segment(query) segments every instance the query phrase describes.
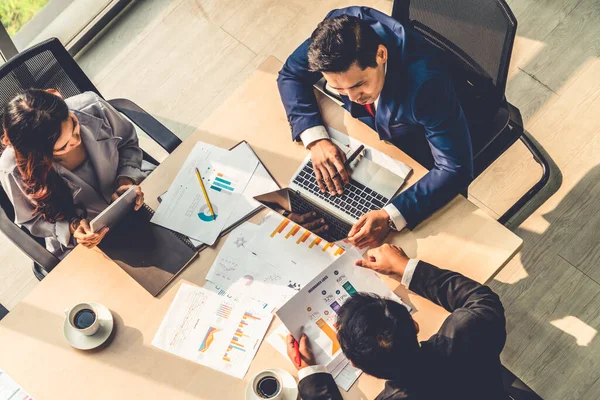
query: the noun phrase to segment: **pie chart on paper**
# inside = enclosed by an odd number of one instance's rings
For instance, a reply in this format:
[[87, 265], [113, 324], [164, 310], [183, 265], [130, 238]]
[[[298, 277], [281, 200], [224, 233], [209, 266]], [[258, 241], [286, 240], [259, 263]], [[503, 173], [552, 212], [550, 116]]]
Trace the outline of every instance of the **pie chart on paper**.
[[213, 209], [215, 216], [213, 220], [213, 217], [210, 212], [209, 206], [205, 204], [205, 205], [201, 206], [200, 211], [198, 214], [199, 219], [202, 221], [207, 222], [211, 222], [215, 219], [218, 217], [218, 208], [213, 203]]

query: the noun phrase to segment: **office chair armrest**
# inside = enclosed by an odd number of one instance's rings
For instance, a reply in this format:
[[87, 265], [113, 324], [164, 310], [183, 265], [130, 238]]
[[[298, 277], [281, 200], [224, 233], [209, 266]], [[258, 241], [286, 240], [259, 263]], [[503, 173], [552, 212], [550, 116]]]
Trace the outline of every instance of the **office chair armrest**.
[[182, 141], [173, 133], [156, 119], [130, 100], [126, 99], [113, 99], [107, 101], [116, 109], [125, 115], [130, 119], [163, 148], [169, 153], [174, 151]]
[[4, 233], [13, 244], [14, 244], [31, 259], [38, 264], [48, 272], [49, 272], [61, 261], [51, 253], [43, 246], [38, 243], [35, 239], [31, 237], [24, 231], [19, 228], [14, 222], [9, 219], [4, 210], [0, 208], [0, 231]]
[[524, 129], [522, 117], [520, 112], [518, 108], [514, 106], [510, 103], [506, 103], [508, 104], [509, 118], [509, 122], [512, 127], [518, 128], [521, 133]]

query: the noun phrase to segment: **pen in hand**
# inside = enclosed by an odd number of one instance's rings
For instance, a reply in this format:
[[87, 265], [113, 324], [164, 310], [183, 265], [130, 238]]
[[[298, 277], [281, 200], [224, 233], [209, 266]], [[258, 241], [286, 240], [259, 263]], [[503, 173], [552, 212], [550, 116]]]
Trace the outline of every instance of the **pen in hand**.
[[298, 341], [294, 338], [293, 345], [294, 345], [295, 355], [295, 361], [298, 366], [301, 366], [301, 358], [299, 349], [299, 345]]
[[[360, 145], [347, 159], [344, 164], [344, 167], [347, 168], [361, 153], [364, 149], [364, 145]], [[339, 171], [338, 171], [331, 177], [332, 179], [339, 175]]]

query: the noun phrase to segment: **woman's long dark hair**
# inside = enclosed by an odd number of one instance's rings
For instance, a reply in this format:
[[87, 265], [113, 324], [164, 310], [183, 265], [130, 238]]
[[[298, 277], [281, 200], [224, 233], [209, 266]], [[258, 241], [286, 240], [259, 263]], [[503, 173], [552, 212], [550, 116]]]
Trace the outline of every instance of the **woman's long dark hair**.
[[66, 183], [54, 168], [54, 147], [61, 134], [61, 124], [69, 118], [69, 109], [62, 97], [43, 90], [29, 89], [16, 96], [4, 108], [2, 115], [2, 125], [4, 134], [2, 138], [2, 146], [13, 146], [18, 170], [25, 185], [25, 190], [29, 198], [35, 206], [34, 215], [41, 215], [43, 219], [52, 222], [70, 218], [75, 216], [75, 208], [71, 191]]

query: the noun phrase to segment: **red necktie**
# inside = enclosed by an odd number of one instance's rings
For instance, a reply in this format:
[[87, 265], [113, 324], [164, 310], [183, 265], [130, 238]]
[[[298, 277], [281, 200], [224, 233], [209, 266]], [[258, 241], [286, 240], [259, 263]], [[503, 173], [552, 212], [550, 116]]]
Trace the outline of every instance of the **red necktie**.
[[375, 111], [372, 103], [370, 104], [365, 104], [364, 106], [368, 113], [373, 117], [375, 117]]

